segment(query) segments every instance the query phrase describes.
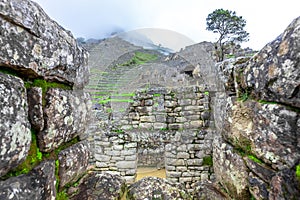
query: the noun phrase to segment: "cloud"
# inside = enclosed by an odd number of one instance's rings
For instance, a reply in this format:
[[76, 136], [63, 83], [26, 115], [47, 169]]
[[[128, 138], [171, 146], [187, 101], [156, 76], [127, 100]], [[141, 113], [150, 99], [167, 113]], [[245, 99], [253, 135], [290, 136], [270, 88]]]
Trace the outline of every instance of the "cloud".
[[95, 38], [107, 37], [109, 33], [119, 29], [127, 31], [142, 28], [162, 28], [172, 30], [183, 34], [197, 42], [206, 41], [215, 41], [218, 36], [205, 30], [206, 26], [206, 16], [217, 8], [222, 8], [236, 11], [238, 16], [242, 16], [247, 22], [246, 30], [250, 33], [250, 41], [242, 46], [249, 46], [255, 49], [260, 49], [268, 42], [276, 38], [288, 25], [293, 19], [299, 16], [299, 11], [298, 0], [275, 1], [265, 0], [240, 1], [228, 0], [214, 0], [210, 1], [204, 0], [126, 0], [35, 0], [41, 5], [50, 16], [67, 29], [71, 30], [76, 37]]

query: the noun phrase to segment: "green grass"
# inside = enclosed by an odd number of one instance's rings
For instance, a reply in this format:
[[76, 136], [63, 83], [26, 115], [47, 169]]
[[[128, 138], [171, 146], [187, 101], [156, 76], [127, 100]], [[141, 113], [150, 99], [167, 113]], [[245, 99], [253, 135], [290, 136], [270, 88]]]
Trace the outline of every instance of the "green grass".
[[153, 97], [160, 97], [162, 95], [160, 94], [156, 93], [158, 94], [153, 94]]
[[248, 157], [248, 158], [257, 163], [262, 164], [263, 162], [254, 155], [252, 154], [246, 156]]
[[299, 181], [300, 181], [300, 165], [299, 163], [296, 167], [296, 176]]
[[208, 96], [209, 95], [209, 91], [205, 91], [204, 94]]
[[203, 165], [213, 166], [213, 161], [212, 156], [207, 156], [203, 157]]
[[131, 99], [104, 99], [106, 100], [101, 100], [97, 102], [100, 104], [105, 104], [109, 102], [120, 102], [131, 103], [135, 102]]
[[123, 66], [128, 66], [137, 65], [141, 65], [148, 62], [152, 61], [157, 60], [157, 55], [145, 53], [139, 52], [135, 52], [135, 54], [132, 59], [120, 65]]

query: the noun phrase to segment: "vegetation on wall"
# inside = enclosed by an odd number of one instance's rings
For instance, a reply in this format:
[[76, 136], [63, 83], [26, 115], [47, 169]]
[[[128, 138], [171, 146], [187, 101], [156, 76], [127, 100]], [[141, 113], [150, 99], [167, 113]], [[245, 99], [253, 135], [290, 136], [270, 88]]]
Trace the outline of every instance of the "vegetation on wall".
[[146, 62], [155, 61], [157, 59], [157, 55], [151, 54], [140, 52], [135, 52], [135, 55], [128, 61], [120, 65], [123, 66], [140, 65], [146, 63]]

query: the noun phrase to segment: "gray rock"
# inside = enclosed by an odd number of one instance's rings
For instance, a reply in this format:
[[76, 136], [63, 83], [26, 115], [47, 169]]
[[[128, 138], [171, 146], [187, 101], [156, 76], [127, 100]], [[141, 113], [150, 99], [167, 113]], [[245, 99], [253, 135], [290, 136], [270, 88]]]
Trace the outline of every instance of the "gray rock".
[[27, 95], [29, 111], [28, 111], [30, 122], [33, 128], [38, 132], [42, 131], [44, 127], [43, 109], [42, 100], [42, 88], [36, 87], [32, 87], [27, 90]]
[[300, 61], [299, 63], [300, 55], [300, 31], [299, 27], [300, 23], [300, 17], [298, 17], [290, 24], [282, 34], [273, 41], [265, 46], [262, 50], [249, 61], [244, 73], [244, 87], [249, 90], [252, 90], [251, 93], [255, 98], [273, 102], [279, 102], [300, 108]]
[[44, 109], [44, 117], [46, 118], [44, 131], [38, 134], [40, 151], [49, 152], [53, 150], [63, 143], [69, 141], [75, 137], [83, 134], [86, 129], [89, 122], [90, 111], [91, 105], [90, 98], [89, 94], [81, 91], [67, 91], [53, 88], [48, 90], [46, 94], [46, 105]]
[[191, 198], [185, 190], [181, 185], [172, 183], [164, 179], [159, 178], [155, 177], [146, 177], [133, 184], [128, 187], [127, 198], [131, 200], [157, 199], [180, 200], [189, 199]]
[[194, 187], [194, 191], [192, 192], [193, 198], [193, 199], [204, 200], [226, 200], [230, 198], [219, 188], [217, 184], [207, 180], [206, 181], [202, 181], [195, 184]]
[[87, 53], [78, 46], [75, 39], [71, 33], [63, 28], [54, 21], [49, 18], [49, 17], [38, 4], [32, 1], [12, 0], [8, 0], [0, 2], [0, 29], [1, 33], [0, 40], [0, 64], [13, 69], [18, 70], [20, 74], [25, 75], [29, 78], [43, 77], [44, 79], [62, 82], [77, 88], [82, 88], [88, 81]]
[[68, 191], [69, 196], [70, 194], [70, 200], [82, 200], [86, 199], [93, 200], [110, 200], [121, 199], [125, 191], [125, 180], [118, 175], [108, 174], [109, 173], [100, 174], [96, 172], [91, 172], [81, 179], [78, 186], [76, 187], [71, 187]]
[[16, 177], [12, 177], [4, 181], [0, 181], [0, 199], [23, 200], [52, 200], [56, 198], [55, 181], [56, 183], [55, 172], [55, 161], [48, 161], [42, 163], [27, 174], [21, 175]]
[[236, 153], [234, 151], [233, 147], [229, 144], [225, 142], [220, 138], [215, 138], [213, 144], [213, 165], [216, 179], [228, 192], [231, 197], [235, 199], [250, 199], [250, 194], [248, 190], [248, 175], [247, 168], [245, 165], [242, 157]]
[[18, 166], [26, 157], [28, 153], [30, 147], [31, 139], [30, 124], [28, 120], [28, 113], [27, 96], [23, 81], [19, 78], [9, 75], [4, 74], [0, 72], [0, 139], [0, 144], [1, 148], [0, 155], [0, 176], [4, 175], [10, 170]]
[[87, 146], [84, 142], [80, 142], [80, 143], [75, 144], [68, 148], [62, 151], [58, 154], [59, 166], [59, 172], [58, 172], [60, 180], [59, 184], [60, 188], [63, 188], [67, 183], [71, 183], [76, 182], [78, 178], [79, 178], [86, 173], [88, 165], [89, 165], [89, 157], [90, 153]]

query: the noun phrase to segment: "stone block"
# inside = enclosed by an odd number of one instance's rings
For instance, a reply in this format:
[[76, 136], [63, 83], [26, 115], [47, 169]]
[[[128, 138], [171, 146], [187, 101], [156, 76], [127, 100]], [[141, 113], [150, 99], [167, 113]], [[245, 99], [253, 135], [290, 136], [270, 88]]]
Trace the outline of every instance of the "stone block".
[[137, 162], [135, 161], [120, 161], [116, 163], [117, 168], [122, 169], [135, 169], [137, 166]]
[[187, 118], [183, 117], [175, 117], [175, 122], [178, 123], [182, 123], [187, 122]]
[[125, 143], [124, 146], [125, 149], [132, 148], [136, 148], [137, 147], [137, 143], [135, 142], [128, 142], [130, 143]]
[[202, 159], [189, 159], [186, 161], [188, 166], [201, 166], [202, 164]]
[[27, 96], [23, 81], [19, 78], [9, 75], [4, 74], [0, 72], [0, 139], [0, 144], [1, 148], [0, 159], [0, 176], [4, 175], [10, 170], [18, 166], [21, 162], [25, 160], [29, 150], [31, 142], [31, 137], [30, 124], [28, 120], [28, 113]]
[[139, 126], [140, 129], [152, 129], [153, 126], [152, 125], [154, 124], [150, 123], [140, 123]]
[[55, 185], [56, 181], [55, 172], [55, 161], [47, 161], [42, 163], [35, 168], [27, 174], [19, 175], [21, 176], [12, 177], [6, 180], [0, 182], [0, 199], [6, 200], [11, 199], [26, 199], [37, 200], [39, 199], [52, 200], [56, 198], [56, 190]]
[[177, 154], [177, 158], [179, 159], [183, 158], [181, 159], [186, 159], [190, 158], [190, 154], [185, 152], [178, 152]]
[[179, 130], [183, 129], [183, 124], [168, 124], [168, 129], [173, 130]]
[[87, 170], [87, 168], [89, 164], [89, 158], [90, 153], [88, 148], [86, 144], [82, 142], [75, 144], [70, 147], [66, 149], [61, 151], [58, 155], [59, 165], [59, 169], [58, 174], [60, 178], [59, 187], [62, 188], [68, 183], [76, 182], [78, 178], [82, 176]]
[[166, 177], [169, 178], [178, 178], [182, 176], [182, 172], [167, 171], [166, 172]]
[[158, 122], [165, 123], [166, 121], [166, 117], [167, 119], [166, 115], [157, 115], [155, 116], [156, 118], [156, 122]]
[[180, 106], [184, 106], [191, 105], [192, 104], [192, 100], [190, 99], [182, 99], [178, 101], [178, 102]]
[[153, 104], [153, 100], [152, 99], [148, 99], [146, 100], [145, 101], [145, 106], [152, 106]]
[[40, 150], [44, 152], [49, 152], [57, 148], [62, 144], [69, 141], [77, 136], [85, 132], [89, 122], [90, 112], [91, 106], [90, 95], [81, 91], [69, 91], [58, 89], [50, 88], [46, 94], [46, 105], [44, 109], [44, 116], [47, 120], [45, 126], [44, 131], [38, 134]]
[[141, 116], [140, 119], [141, 122], [148, 122], [152, 123], [155, 122], [155, 116]]
[[154, 122], [153, 127], [155, 130], [166, 129], [167, 128], [167, 124], [165, 123], [155, 123]]
[[188, 111], [200, 111], [204, 110], [204, 107], [202, 106], [187, 106], [183, 107], [183, 110]]
[[191, 121], [190, 123], [190, 127], [193, 128], [199, 128], [203, 127], [203, 121], [202, 120], [198, 120], [196, 121]]
[[66, 30], [48, 16], [39, 5], [31, 1], [22, 2], [16, 1], [6, 1], [1, 3], [1, 15], [3, 16], [0, 21], [0, 30], [1, 34], [0, 47], [0, 63], [5, 63], [5, 66], [20, 71], [21, 76], [28, 78], [36, 78], [41, 77], [46, 80], [54, 80], [81, 89], [88, 83], [89, 73], [88, 65], [87, 61], [88, 57], [88, 53], [79, 46], [76, 41], [71, 32]]
[[170, 108], [172, 108], [176, 106], [177, 104], [177, 102], [175, 101], [168, 101], [168, 100], [163, 103], [165, 103], [165, 107]]

